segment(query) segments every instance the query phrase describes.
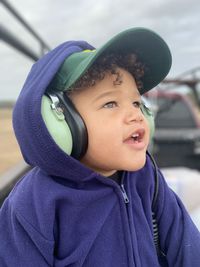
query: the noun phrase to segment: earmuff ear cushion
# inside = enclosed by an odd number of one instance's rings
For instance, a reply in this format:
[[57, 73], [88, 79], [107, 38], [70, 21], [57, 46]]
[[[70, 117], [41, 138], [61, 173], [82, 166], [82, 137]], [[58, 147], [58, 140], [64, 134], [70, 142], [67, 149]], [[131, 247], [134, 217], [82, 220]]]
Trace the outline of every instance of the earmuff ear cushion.
[[147, 115], [146, 117], [148, 121], [150, 129], [150, 138], [152, 141], [155, 131], [155, 123], [154, 116], [152, 115]]
[[50, 98], [45, 95], [42, 97], [41, 110], [42, 117], [49, 132], [51, 136], [54, 140], [57, 145], [66, 153], [69, 155], [72, 153], [73, 141], [72, 134], [69, 126], [65, 119], [65, 115], [61, 112], [57, 112], [54, 108], [53, 110], [51, 106], [52, 102]]
[[150, 139], [151, 141], [153, 137], [155, 132], [155, 122], [153, 113], [144, 103], [143, 105], [142, 103], [141, 110], [148, 122], [150, 130]]

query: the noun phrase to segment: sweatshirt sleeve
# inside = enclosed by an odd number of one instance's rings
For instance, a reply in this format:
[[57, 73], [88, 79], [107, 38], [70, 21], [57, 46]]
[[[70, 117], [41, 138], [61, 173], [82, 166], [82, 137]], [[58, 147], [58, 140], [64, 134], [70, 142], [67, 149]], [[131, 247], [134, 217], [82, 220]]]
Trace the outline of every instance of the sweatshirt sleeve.
[[0, 266], [3, 267], [27, 266], [31, 267], [40, 266], [44, 267], [47, 266], [53, 266], [53, 241], [47, 240], [19, 213], [13, 208], [12, 203], [7, 199], [2, 207], [0, 211]]
[[199, 267], [200, 261], [200, 233], [197, 228], [192, 221], [190, 217], [183, 204], [176, 194], [169, 188], [162, 175], [159, 170], [159, 193], [157, 203], [157, 216], [160, 239], [161, 250], [162, 249], [166, 255], [169, 267]]

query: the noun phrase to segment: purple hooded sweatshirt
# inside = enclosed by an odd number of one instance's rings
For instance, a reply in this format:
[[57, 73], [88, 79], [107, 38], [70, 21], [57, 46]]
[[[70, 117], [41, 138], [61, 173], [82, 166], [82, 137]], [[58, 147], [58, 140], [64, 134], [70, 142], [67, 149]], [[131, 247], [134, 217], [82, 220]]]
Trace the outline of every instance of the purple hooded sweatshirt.
[[[150, 158], [147, 156], [146, 164], [140, 171], [132, 172], [123, 172], [122, 180], [129, 201], [125, 201], [123, 187], [114, 181], [94, 172], [63, 152], [52, 139], [44, 123], [41, 113], [41, 99], [49, 83], [66, 57], [75, 52], [94, 48], [85, 42], [78, 41], [64, 43], [47, 54], [32, 67], [16, 104], [13, 115], [14, 129], [25, 161], [33, 167], [17, 184], [5, 201], [0, 211], [0, 267], [44, 267], [48, 266], [63, 267], [159, 267], [159, 263], [153, 238], [152, 213], [151, 209], [155, 187], [154, 172]], [[159, 190], [156, 208], [156, 215], [158, 223], [160, 246], [165, 253], [168, 266], [175, 267], [200, 267], [200, 233], [194, 225], [180, 200], [167, 185], [159, 170]]]

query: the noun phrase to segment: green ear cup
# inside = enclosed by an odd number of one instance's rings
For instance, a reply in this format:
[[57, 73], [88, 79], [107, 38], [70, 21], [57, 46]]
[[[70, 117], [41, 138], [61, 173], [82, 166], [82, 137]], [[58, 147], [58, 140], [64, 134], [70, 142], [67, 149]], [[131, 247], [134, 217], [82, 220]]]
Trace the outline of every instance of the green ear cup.
[[141, 106], [141, 110], [148, 122], [150, 130], [150, 137], [151, 141], [154, 135], [155, 129], [155, 124], [154, 117], [153, 113], [149, 107], [143, 102]]
[[56, 143], [63, 151], [69, 155], [71, 154], [72, 150], [73, 141], [71, 132], [69, 127], [65, 120], [65, 116], [61, 110], [52, 108], [52, 101], [45, 94], [42, 98], [41, 112], [43, 119], [50, 134]]

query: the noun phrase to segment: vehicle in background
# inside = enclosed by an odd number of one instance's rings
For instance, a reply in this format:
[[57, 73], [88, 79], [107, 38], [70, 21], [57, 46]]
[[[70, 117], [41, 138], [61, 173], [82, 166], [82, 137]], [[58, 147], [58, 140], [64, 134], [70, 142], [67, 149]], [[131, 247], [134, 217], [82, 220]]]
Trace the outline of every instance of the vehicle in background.
[[175, 92], [157, 91], [152, 90], [152, 93], [148, 93], [147, 97], [155, 112], [155, 125], [156, 129], [153, 141], [153, 147], [152, 152], [156, 160], [159, 167], [166, 167], [183, 166], [194, 169], [200, 170], [200, 112], [198, 107], [189, 95]]

